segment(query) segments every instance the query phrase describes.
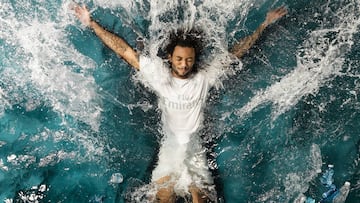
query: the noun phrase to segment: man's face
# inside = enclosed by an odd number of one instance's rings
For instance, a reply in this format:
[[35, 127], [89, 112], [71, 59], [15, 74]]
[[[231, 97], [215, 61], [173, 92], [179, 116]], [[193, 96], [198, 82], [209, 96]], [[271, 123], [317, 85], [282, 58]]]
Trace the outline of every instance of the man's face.
[[176, 46], [174, 50], [172, 55], [168, 56], [171, 63], [172, 69], [172, 75], [175, 77], [179, 78], [184, 79], [188, 77], [192, 71], [193, 66], [195, 62], [195, 52], [194, 48], [190, 47], [188, 47]]

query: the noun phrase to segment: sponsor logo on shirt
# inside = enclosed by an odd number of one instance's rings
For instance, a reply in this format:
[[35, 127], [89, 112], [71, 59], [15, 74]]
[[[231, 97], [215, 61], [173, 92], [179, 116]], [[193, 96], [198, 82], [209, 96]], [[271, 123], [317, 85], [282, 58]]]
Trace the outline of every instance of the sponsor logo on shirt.
[[177, 101], [173, 101], [168, 99], [169, 98], [163, 97], [161, 99], [161, 103], [168, 108], [178, 110], [186, 110], [191, 109], [198, 105], [202, 105], [200, 104], [204, 103], [204, 99], [203, 99], [200, 97], [193, 99], [185, 95], [178, 95]]

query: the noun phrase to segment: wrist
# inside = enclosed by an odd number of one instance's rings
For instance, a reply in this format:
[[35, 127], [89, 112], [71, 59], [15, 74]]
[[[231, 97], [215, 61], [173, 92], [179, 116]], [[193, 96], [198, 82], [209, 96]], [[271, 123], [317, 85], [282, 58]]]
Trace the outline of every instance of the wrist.
[[90, 17], [88, 24], [88, 27], [92, 29], [93, 29], [95, 21]]
[[269, 24], [267, 21], [264, 21], [261, 25], [261, 28], [262, 26], [264, 30]]

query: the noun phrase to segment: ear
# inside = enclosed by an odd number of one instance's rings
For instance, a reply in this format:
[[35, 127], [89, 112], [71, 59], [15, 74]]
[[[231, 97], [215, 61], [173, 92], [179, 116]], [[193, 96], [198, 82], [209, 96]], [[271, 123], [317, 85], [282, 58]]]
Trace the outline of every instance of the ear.
[[168, 59], [171, 63], [172, 61], [172, 55], [170, 54], [168, 54]]

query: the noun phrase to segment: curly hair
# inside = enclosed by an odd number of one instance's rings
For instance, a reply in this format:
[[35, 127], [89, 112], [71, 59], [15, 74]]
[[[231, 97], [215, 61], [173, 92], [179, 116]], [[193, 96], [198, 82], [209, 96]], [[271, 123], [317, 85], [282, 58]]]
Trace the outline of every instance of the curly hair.
[[204, 35], [203, 31], [202, 31], [198, 29], [194, 28], [190, 30], [180, 29], [179, 29], [171, 31], [168, 38], [168, 42], [165, 46], [164, 49], [167, 55], [172, 55], [176, 46], [187, 47], [194, 48], [195, 52], [195, 62], [193, 67], [193, 71], [196, 72], [198, 69], [199, 64], [201, 55], [205, 45]]

